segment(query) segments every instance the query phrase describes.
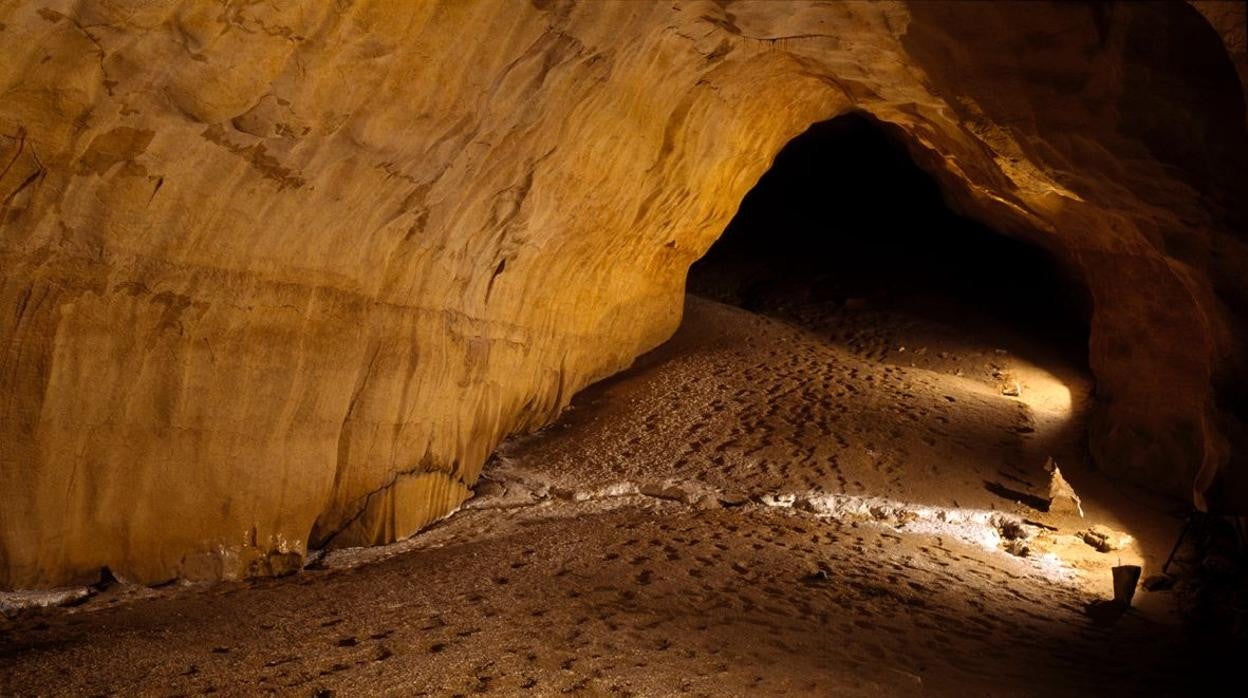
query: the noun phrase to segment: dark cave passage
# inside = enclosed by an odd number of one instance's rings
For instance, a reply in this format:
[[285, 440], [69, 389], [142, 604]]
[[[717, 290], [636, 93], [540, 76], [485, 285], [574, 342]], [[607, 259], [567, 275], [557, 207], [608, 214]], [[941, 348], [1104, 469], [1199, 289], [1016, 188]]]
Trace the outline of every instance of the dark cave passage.
[[1007, 237], [950, 209], [935, 178], [920, 168], [890, 126], [864, 113], [850, 113], [814, 125], [787, 144], [745, 199], [721, 238], [689, 271], [689, 292], [752, 310], [799, 320], [794, 309], [815, 306], [869, 307], [907, 312], [955, 326], [971, 320], [992, 324], [1053, 348], [1081, 366], [1086, 365], [1089, 306], [1080, 282], [1044, 249]]

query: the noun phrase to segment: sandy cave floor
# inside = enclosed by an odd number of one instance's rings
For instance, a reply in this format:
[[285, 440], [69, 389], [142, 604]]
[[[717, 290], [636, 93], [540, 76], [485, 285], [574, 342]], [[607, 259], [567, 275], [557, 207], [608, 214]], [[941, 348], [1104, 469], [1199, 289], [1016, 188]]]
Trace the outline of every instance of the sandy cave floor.
[[[961, 695], [1178, 694], [1194, 690], [1183, 678], [1204, 671], [1198, 642], [1181, 627], [1170, 593], [1139, 592], [1134, 610], [1108, 626], [1085, 615], [1085, 603], [1111, 595], [1109, 568], [1121, 560], [1157, 572], [1180, 525], [1158, 501], [1117, 490], [1083, 467], [1081, 435], [1089, 400], [1087, 374], [1055, 352], [987, 323], [946, 323], [850, 303], [791, 309], [782, 320], [691, 297], [678, 335], [628, 371], [583, 392], [557, 424], [501, 446], [470, 502], [458, 513], [411, 540], [387, 548], [332, 552], [300, 575], [281, 579], [148, 589], [114, 586], [77, 607], [25, 611], [0, 626], [0, 694], [104, 695], [254, 694], [345, 695], [563, 694], [608, 695]], [[1050, 515], [1026, 504], [1047, 487], [1042, 465], [1052, 455], [1083, 497], [1086, 517]], [[1098, 553], [1076, 535], [1096, 523], [1126, 536], [1117, 552]], [[1001, 394], [1017, 381], [1019, 396]]]

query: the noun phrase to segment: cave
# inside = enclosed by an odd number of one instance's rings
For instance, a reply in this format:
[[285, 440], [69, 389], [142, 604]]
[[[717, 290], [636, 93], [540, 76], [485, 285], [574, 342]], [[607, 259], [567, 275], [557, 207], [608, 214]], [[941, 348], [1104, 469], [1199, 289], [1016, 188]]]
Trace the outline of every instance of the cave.
[[15, 1], [0, 6], [0, 522], [0, 695], [61, 695], [1188, 695], [1234, 689], [1248, 625], [1248, 197], [1248, 73], [1243, 2], [806, 2], [801, 0], [581, 3], [564, 0], [289, 3]]
[[1086, 371], [1091, 300], [1076, 272], [1034, 242], [1009, 237], [951, 209], [937, 181], [913, 161], [900, 134], [867, 114], [853, 112], [815, 125], [789, 142], [750, 192], [720, 238], [690, 270], [689, 292], [757, 311], [783, 311], [784, 307], [826, 303], [908, 305], [911, 313], [953, 321], [973, 313], [979, 323], [1012, 328], [1028, 336], [1022, 347], [1046, 346]]
[[[953, 210], [937, 179], [917, 164], [900, 132], [868, 114], [852, 112], [813, 125], [786, 144], [744, 199], [722, 235], [690, 269], [685, 323], [697, 324], [708, 300], [733, 306], [810, 331], [832, 349], [866, 361], [848, 375], [874, 374], [864, 385], [869, 391], [889, 383], [891, 370], [917, 369], [901, 381], [908, 387], [902, 393], [882, 391], [857, 405], [858, 390], [832, 391], [847, 410], [870, 413], [873, 399], [904, 401], [926, 390], [934, 402], [959, 400], [949, 393], [967, 390], [1012, 398], [991, 408], [1008, 415], [1003, 426], [1016, 435], [1000, 453], [965, 453], [952, 458], [935, 447], [944, 440], [960, 441], [968, 432], [985, 441], [993, 439], [974, 414], [956, 414], [936, 418], [949, 429], [925, 429], [917, 451], [903, 457], [925, 461], [964, 459], [992, 463], [979, 477], [990, 493], [1028, 499], [1019, 489], [1036, 491], [1040, 464], [1061, 459], [1068, 477], [1096, 471], [1086, 440], [1088, 412], [1096, 397], [1087, 359], [1091, 300], [1076, 273], [1024, 231], [1015, 239]], [[801, 413], [828, 438], [827, 416], [804, 408]], [[940, 501], [943, 482], [937, 478], [934, 491], [913, 488], [921, 501]], [[903, 417], [928, 416], [926, 407], [907, 407]], [[808, 479], [812, 490], [836, 489], [834, 483]], [[892, 427], [889, 437], [913, 436], [905, 427]], [[897, 419], [890, 415], [880, 415], [881, 423]]]

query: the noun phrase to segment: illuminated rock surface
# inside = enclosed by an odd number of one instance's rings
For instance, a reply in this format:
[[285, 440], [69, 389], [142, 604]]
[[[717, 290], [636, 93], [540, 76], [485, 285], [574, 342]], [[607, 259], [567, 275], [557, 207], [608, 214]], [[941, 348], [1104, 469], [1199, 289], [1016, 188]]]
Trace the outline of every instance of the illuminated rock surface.
[[1214, 28], [1191, 6], [1053, 6], [725, 3], [418, 3], [392, 2], [260, 4], [16, 2], [0, 12], [0, 479], [0, 587], [42, 587], [96, 579], [102, 566], [136, 582], [280, 573], [295, 568], [309, 547], [375, 544], [406, 536], [461, 504], [502, 437], [549, 422], [580, 388], [617, 371], [677, 328], [687, 267], [709, 247], [780, 147], [813, 123], [856, 108], [894, 125], [958, 210], [1054, 251], [1086, 286], [1094, 303], [1090, 356], [1098, 400], [1091, 447], [1104, 471], [1180, 495], [1196, 484], [1219, 504], [1248, 489], [1230, 457], [1242, 434], [1248, 259], [1243, 242], [1244, 107], [1234, 67]]

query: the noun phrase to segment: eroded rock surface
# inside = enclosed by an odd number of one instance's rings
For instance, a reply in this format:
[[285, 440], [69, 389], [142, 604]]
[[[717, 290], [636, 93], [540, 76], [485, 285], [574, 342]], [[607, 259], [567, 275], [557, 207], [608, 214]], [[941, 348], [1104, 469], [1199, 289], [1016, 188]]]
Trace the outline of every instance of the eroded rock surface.
[[960, 211], [1056, 252], [1094, 300], [1091, 354], [1100, 411], [1090, 438], [1103, 469], [1159, 488], [1224, 505], [1248, 488], [1230, 456], [1242, 433], [1248, 260], [1243, 241], [1244, 103], [1235, 71], [1217, 32], [1189, 5], [784, 4], [780, 3], [295, 3], [287, 5], [49, 1], [6, 3], [0, 15], [0, 426], [0, 587], [49, 586], [94, 579], [102, 566], [136, 581], [283, 573], [312, 546], [373, 544], [406, 536], [464, 501], [487, 455], [505, 435], [547, 423], [578, 389], [623, 367], [677, 327], [686, 268], [706, 250], [780, 147], [811, 124], [857, 108], [893, 126]]

